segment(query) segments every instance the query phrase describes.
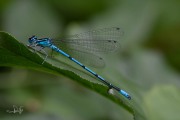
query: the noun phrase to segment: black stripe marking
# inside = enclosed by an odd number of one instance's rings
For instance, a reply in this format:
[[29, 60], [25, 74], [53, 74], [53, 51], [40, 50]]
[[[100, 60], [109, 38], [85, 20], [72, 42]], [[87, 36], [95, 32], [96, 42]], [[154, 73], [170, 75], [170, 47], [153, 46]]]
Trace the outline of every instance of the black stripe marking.
[[72, 57], [71, 56], [67, 57], [71, 60], [72, 60]]

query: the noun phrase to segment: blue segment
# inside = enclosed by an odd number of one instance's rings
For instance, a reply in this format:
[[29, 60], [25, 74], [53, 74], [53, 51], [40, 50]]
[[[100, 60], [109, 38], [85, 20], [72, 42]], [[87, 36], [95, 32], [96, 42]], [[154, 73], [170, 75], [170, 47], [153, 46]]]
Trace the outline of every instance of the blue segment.
[[[111, 28], [106, 28], [97, 30], [90, 31], [83, 34], [76, 35], [74, 39], [73, 38], [65, 40], [65, 39], [60, 41], [61, 45], [61, 47], [58, 47], [58, 45], [53, 43], [50, 38], [45, 38], [39, 39], [35, 36], [33, 36], [28, 40], [30, 44], [27, 46], [32, 47], [36, 50], [36, 46], [40, 46], [42, 49], [46, 47], [48, 47], [57, 52], [67, 57], [74, 62], [82, 67], [87, 71], [92, 74], [96, 77], [103, 83], [109, 87], [110, 89], [114, 89], [130, 100], [131, 98], [129, 94], [123, 90], [113, 85], [100, 76], [90, 69], [82, 64], [82, 63], [75, 59], [70, 57], [70, 55], [65, 52], [61, 49], [59, 48], [64, 47], [62, 46], [66, 44], [62, 44], [64, 43], [69, 43], [66, 45], [70, 44], [72, 44], [71, 49], [78, 50], [79, 52], [80, 48], [84, 48], [83, 51], [83, 53], [95, 51], [105, 52], [112, 51], [116, 48], [118, 41], [117, 43], [117, 38], [120, 38], [121, 34], [120, 29], [115, 27]], [[44, 50], [44, 52], [46, 55], [46, 56], [42, 64], [43, 64], [46, 59], [47, 56], [48, 56], [46, 52]], [[93, 48], [96, 46], [93, 44], [97, 44], [98, 46], [97, 48]], [[93, 35], [100, 36], [98, 37], [94, 37]], [[85, 39], [83, 38], [87, 38], [87, 40]], [[91, 43], [92, 47], [90, 45]], [[101, 36], [104, 35], [106, 36]], [[78, 35], [78, 39], [77, 37]]]
[[37, 40], [37, 43], [42, 46], [45, 47], [50, 47], [52, 44], [50, 39], [46, 38], [45, 38], [41, 40]]
[[98, 79], [99, 78], [104, 81], [105, 79], [98, 75]]
[[73, 61], [80, 65], [81, 66], [82, 66], [84, 65], [75, 59], [73, 57], [72, 60]]
[[131, 98], [129, 94], [123, 90], [118, 91], [124, 96], [130, 100]]
[[96, 73], [91, 70], [87, 67], [85, 67], [85, 69], [94, 75], [96, 75]]
[[58, 51], [56, 51], [67, 57], [69, 57], [71, 56], [61, 50], [59, 48]]
[[54, 45], [53, 44], [49, 47], [52, 49], [56, 51], [58, 51], [58, 48]]

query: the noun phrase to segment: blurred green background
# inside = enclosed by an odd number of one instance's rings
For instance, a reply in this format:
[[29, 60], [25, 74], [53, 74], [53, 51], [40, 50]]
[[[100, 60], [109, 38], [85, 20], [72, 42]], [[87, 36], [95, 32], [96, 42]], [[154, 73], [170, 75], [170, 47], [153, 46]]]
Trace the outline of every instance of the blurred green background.
[[[58, 37], [64, 34], [73, 34], [87, 31], [90, 29], [109, 27], [121, 27], [125, 33], [121, 42], [121, 47], [118, 52], [113, 55], [104, 56], [107, 66], [103, 69], [93, 69], [106, 78], [111, 82], [116, 84], [117, 86], [121, 86], [133, 96], [132, 100], [127, 102], [134, 110], [134, 116], [121, 107], [109, 100], [96, 93], [85, 88], [77, 83], [62, 76], [57, 76], [37, 71], [29, 70], [21, 68], [16, 68], [0, 67], [0, 120], [33, 120], [35, 119], [44, 120], [129, 120], [134, 119], [141, 120], [180, 120], [179, 110], [180, 111], [180, 30], [180, 0], [163, 1], [161, 0], [134, 0], [63, 0], [0, 0], [0, 30], [5, 31], [13, 36], [21, 42], [27, 45], [27, 40], [30, 36], [35, 35], [39, 37]], [[24, 110], [22, 114], [10, 114], [5, 111], [12, 108], [13, 105], [24, 106]]]

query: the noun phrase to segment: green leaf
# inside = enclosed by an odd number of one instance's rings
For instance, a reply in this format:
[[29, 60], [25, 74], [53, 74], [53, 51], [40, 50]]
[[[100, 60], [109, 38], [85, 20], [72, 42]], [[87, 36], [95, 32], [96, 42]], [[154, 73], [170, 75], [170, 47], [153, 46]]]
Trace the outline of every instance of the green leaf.
[[90, 80], [85, 79], [80, 77], [80, 76], [73, 72], [68, 70], [61, 69], [57, 67], [53, 66], [47, 62], [42, 65], [41, 62], [42, 64], [43, 59], [37, 54], [30, 51], [27, 46], [21, 43], [20, 43], [14, 38], [8, 34], [4, 32], [0, 32], [0, 56], [1, 54], [0, 61], [0, 66], [19, 67], [36, 70], [45, 72], [57, 75], [63, 75], [75, 81], [89, 89], [94, 91], [113, 101], [115, 103], [121, 106], [126, 110], [130, 112], [130, 113], [134, 115], [135, 113], [133, 112], [135, 112], [132, 107], [130, 107], [129, 103], [124, 100], [114, 96], [107, 94], [107, 87], [102, 85], [90, 82]]

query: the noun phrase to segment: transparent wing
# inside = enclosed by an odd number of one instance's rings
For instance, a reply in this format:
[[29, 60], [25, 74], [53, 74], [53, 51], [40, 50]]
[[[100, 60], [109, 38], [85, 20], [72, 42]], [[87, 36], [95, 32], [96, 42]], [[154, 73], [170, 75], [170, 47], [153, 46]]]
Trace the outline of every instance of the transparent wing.
[[84, 65], [87, 65], [98, 68], [102, 68], [106, 65], [105, 64], [104, 60], [100, 57], [94, 54], [90, 53], [81, 52], [77, 51], [73, 51], [73, 52], [72, 56], [81, 62], [82, 61]]
[[94, 53], [99, 52], [105, 52], [105, 53], [114, 51], [120, 46], [120, 42], [119, 42], [123, 34], [123, 32], [120, 28], [114, 27], [110, 28], [105, 28], [101, 29], [93, 30], [87, 32], [74, 35], [68, 36], [67, 38], [59, 40], [53, 40], [53, 43], [59, 47], [61, 48], [66, 47], [71, 48], [69, 49], [76, 50], [86, 52], [90, 52]]
[[120, 42], [119, 42], [123, 34], [123, 32], [120, 28], [114, 27], [110, 28], [105, 28], [101, 29], [93, 30], [87, 32], [69, 36], [63, 39], [53, 39], [53, 43], [65, 52], [69, 54], [73, 57], [82, 62], [86, 65], [87, 64], [94, 67], [104, 67], [105, 65], [104, 60], [100, 57], [94, 54], [96, 54], [100, 52], [107, 53], [115, 51], [120, 46]]

